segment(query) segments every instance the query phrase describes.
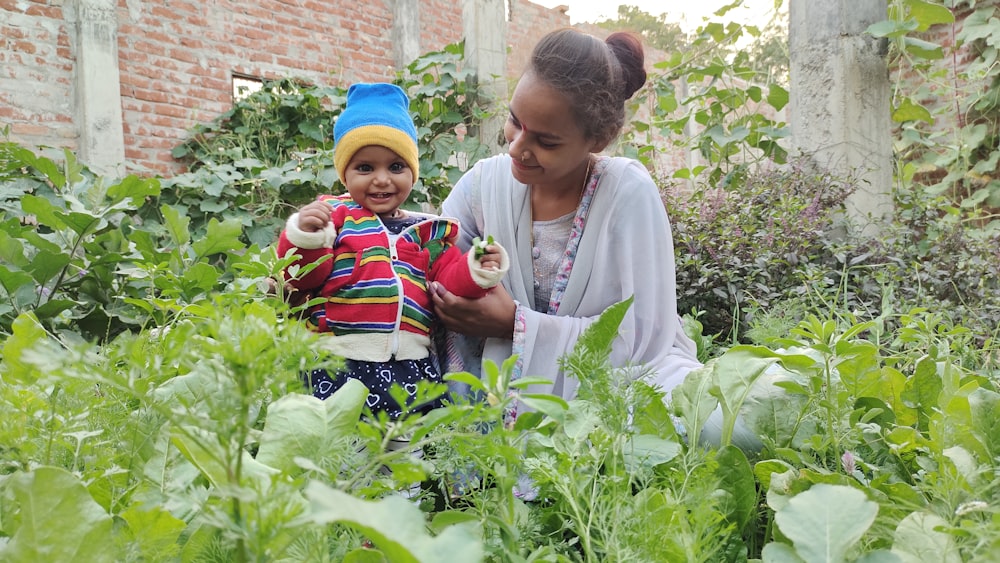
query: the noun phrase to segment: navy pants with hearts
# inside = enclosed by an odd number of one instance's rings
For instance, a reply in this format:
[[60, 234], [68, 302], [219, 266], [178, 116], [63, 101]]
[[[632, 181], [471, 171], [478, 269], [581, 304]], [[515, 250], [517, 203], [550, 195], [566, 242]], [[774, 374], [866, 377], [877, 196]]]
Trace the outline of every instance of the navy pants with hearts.
[[392, 396], [389, 391], [394, 384], [403, 389], [407, 397], [407, 404], [411, 412], [426, 412], [443, 404], [441, 397], [415, 405], [417, 383], [421, 381], [442, 382], [439, 372], [430, 358], [415, 360], [391, 360], [387, 362], [371, 362], [345, 359], [344, 367], [339, 371], [331, 373], [324, 369], [314, 370], [310, 373], [303, 373], [303, 380], [314, 396], [324, 400], [342, 387], [348, 378], [357, 379], [368, 388], [369, 394], [366, 400], [366, 405], [373, 413], [386, 412], [391, 419], [397, 418], [402, 414], [403, 408]]

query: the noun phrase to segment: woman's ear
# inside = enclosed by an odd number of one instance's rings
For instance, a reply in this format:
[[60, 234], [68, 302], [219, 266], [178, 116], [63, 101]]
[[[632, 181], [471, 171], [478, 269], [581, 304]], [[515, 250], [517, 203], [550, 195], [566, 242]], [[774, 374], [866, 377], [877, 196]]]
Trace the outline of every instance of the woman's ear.
[[589, 152], [594, 153], [599, 153], [603, 151], [610, 143], [611, 139], [606, 139], [602, 140], [600, 139], [596, 139], [591, 141]]

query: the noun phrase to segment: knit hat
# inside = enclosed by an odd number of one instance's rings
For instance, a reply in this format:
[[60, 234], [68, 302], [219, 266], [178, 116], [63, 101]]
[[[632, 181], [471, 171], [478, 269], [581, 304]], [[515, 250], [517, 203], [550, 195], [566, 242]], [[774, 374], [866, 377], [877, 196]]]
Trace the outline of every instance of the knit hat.
[[334, 123], [334, 163], [341, 182], [345, 183], [345, 172], [348, 164], [355, 153], [366, 145], [377, 145], [390, 149], [400, 156], [412, 170], [415, 183], [419, 175], [419, 166], [416, 129], [408, 111], [409, 105], [408, 97], [400, 87], [389, 83], [356, 83], [348, 89], [346, 106]]

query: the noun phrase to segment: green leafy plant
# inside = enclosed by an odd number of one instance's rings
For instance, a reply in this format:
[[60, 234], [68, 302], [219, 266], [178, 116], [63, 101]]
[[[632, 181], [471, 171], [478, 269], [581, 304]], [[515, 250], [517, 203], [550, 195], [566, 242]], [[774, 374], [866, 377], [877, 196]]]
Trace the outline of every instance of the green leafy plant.
[[[748, 176], [738, 191], [718, 189], [671, 193], [667, 205], [677, 251], [678, 306], [680, 310], [697, 310], [705, 332], [736, 342], [751, 326], [754, 311], [792, 310], [789, 303], [809, 297], [810, 287], [817, 287], [826, 295], [825, 283], [832, 283], [835, 292], [837, 271], [843, 259], [836, 240], [841, 231], [842, 203], [854, 189], [851, 182], [834, 178], [830, 174], [813, 172], [804, 166], [794, 166], [787, 169], [763, 172]], [[811, 283], [810, 268], [817, 268], [831, 280], [820, 284]], [[793, 327], [799, 319], [793, 318], [790, 323]]]
[[440, 51], [428, 53], [411, 62], [404, 71], [397, 73], [396, 83], [409, 93], [411, 100], [410, 108], [418, 131], [418, 148], [420, 152], [421, 180], [410, 196], [413, 204], [425, 204], [437, 209], [463, 173], [479, 160], [490, 154], [490, 143], [478, 136], [480, 124], [491, 115], [491, 109], [497, 101], [492, 99], [478, 87], [478, 79], [473, 71], [464, 67], [464, 42], [449, 45]]
[[[755, 165], [766, 162], [784, 164], [788, 152], [780, 145], [788, 133], [786, 125], [774, 115], [787, 105], [789, 97], [786, 87], [775, 81], [762, 85], [757, 83], [758, 71], [748, 51], [735, 46], [744, 37], [758, 38], [762, 32], [756, 27], [711, 20], [698, 29], [680, 49], [676, 44], [660, 46], [672, 56], [666, 61], [655, 63], [647, 85], [635, 98], [633, 110], [644, 117], [633, 119], [621, 140], [622, 151], [641, 160], [658, 176], [702, 182], [718, 188], [738, 189]], [[676, 151], [697, 152], [701, 157], [702, 163], [665, 172], [660, 171], [658, 161], [664, 146]], [[719, 9], [717, 15], [721, 16], [742, 2], [735, 1]]]
[[[1000, 202], [1000, 181], [997, 177], [1000, 154], [1000, 107], [996, 94], [1000, 73], [995, 64], [998, 51], [997, 7], [991, 3], [959, 0], [955, 1], [897, 0], [890, 3], [887, 19], [871, 26], [868, 32], [889, 42], [892, 66], [897, 69], [892, 118], [900, 129], [897, 150], [900, 155], [900, 175], [936, 194], [946, 194], [971, 220], [985, 223], [995, 218]], [[949, 45], [945, 46], [930, 41], [929, 29], [946, 29], [951, 26]], [[955, 25], [956, 12], [966, 15], [959, 30]], [[958, 59], [968, 62], [960, 66]]]
[[141, 286], [120, 273], [119, 266], [136, 255], [124, 233], [135, 228], [137, 210], [160, 192], [158, 180], [129, 176], [116, 183], [94, 176], [67, 151], [61, 163], [37, 154], [8, 141], [0, 145], [0, 252], [3, 258], [0, 268], [0, 334], [9, 333], [14, 319], [29, 310], [50, 330], [68, 338], [103, 339], [112, 337], [143, 322], [143, 316], [121, 298], [141, 291]]

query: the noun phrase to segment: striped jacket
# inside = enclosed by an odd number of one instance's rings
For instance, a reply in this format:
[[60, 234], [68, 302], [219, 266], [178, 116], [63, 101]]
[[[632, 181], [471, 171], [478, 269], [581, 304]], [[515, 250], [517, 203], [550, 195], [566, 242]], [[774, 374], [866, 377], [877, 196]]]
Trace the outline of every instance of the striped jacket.
[[[314, 306], [309, 311], [308, 322], [312, 329], [333, 336], [323, 340], [325, 346], [338, 355], [349, 359], [379, 362], [423, 358], [429, 354], [431, 325], [433, 318], [428, 291], [428, 282], [438, 281], [454, 294], [471, 298], [481, 297], [500, 281], [509, 266], [506, 252], [502, 251], [502, 267], [498, 270], [484, 270], [470, 252], [463, 254], [454, 244], [458, 236], [459, 225], [455, 220], [427, 215], [425, 220], [409, 227], [393, 239], [376, 214], [356, 204], [348, 195], [319, 197], [331, 205], [331, 223], [324, 231], [309, 233], [298, 230], [298, 213], [290, 217], [278, 243], [279, 257], [294, 251], [298, 258], [285, 269], [285, 278], [293, 288], [325, 298], [325, 302]], [[291, 275], [322, 259], [315, 268], [297, 276]]]

